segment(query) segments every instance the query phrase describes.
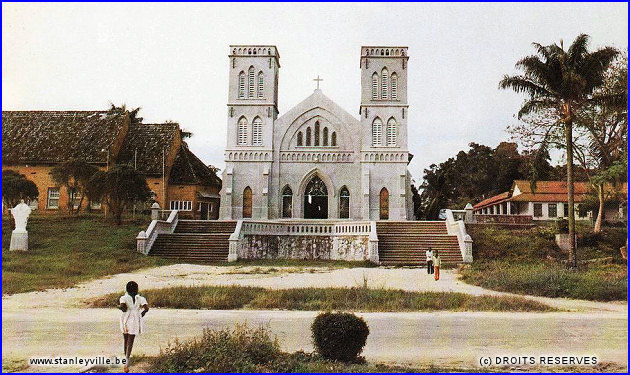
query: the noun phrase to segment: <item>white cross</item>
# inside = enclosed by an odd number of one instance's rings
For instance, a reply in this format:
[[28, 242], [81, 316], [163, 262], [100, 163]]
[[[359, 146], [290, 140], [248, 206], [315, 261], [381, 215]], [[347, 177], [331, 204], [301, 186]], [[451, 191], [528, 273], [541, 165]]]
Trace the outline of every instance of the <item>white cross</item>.
[[314, 79], [312, 80], [317, 82], [317, 89], [319, 89], [320, 80], [321, 81], [323, 81], [323, 79], [320, 79], [319, 74], [316, 79]]

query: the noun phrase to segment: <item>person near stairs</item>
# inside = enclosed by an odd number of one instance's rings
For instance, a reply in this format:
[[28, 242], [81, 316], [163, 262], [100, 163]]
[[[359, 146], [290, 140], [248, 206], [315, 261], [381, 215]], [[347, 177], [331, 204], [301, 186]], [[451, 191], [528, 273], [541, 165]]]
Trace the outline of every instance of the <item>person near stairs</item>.
[[432, 274], [434, 273], [433, 264], [433, 252], [431, 248], [430, 246], [426, 252], [427, 273], [428, 274]]
[[432, 260], [433, 260], [434, 273], [434, 277], [436, 281], [439, 280], [439, 273], [441, 265], [441, 258], [437, 250], [435, 250], [434, 253]]

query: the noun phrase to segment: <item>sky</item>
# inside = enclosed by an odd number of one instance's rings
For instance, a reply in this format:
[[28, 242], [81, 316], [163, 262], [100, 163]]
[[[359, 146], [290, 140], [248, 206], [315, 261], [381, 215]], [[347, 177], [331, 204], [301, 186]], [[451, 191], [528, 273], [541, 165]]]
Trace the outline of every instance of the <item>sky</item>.
[[552, 44], [564, 40], [567, 46], [580, 33], [590, 34], [592, 49], [608, 45], [627, 50], [628, 38], [628, 3], [543, 3], [539, 4], [453, 3], [391, 4], [384, 3], [246, 4], [137, 4], [50, 4], [2, 3], [2, 110], [105, 110], [112, 103], [130, 108], [140, 107], [145, 124], [174, 120], [194, 135], [187, 141], [191, 150], [206, 163], [224, 169], [223, 153], [226, 141], [227, 106], [229, 62], [229, 44], [275, 44], [280, 52], [279, 109], [281, 115], [310, 95], [315, 87], [314, 78], [319, 74], [323, 93], [357, 118], [360, 101], [360, 46], [365, 45], [408, 46], [409, 151], [415, 156], [408, 167], [415, 181], [421, 181], [424, 169], [454, 156], [472, 141], [493, 147], [511, 139], [505, 128], [516, 121], [514, 117], [525, 97], [512, 92], [497, 89], [502, 75], [518, 73], [513, 66], [520, 58], [535, 53], [530, 43]]

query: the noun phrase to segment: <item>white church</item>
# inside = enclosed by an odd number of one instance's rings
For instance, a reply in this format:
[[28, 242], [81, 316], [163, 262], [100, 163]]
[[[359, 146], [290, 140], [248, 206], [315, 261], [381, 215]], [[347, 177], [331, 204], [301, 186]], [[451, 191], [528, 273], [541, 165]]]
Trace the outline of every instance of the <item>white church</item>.
[[407, 97], [407, 76], [408, 60], [407, 47], [361, 47], [360, 65], [361, 73], [361, 102], [357, 119], [325, 95], [319, 89], [280, 117], [278, 109], [278, 81], [280, 66], [280, 57], [276, 46], [232, 45], [229, 52], [229, 85], [227, 135], [220, 212], [221, 220], [298, 218], [305, 219], [403, 220], [413, 220], [413, 206], [407, 166], [412, 156], [408, 151], [407, 134], [408, 102]]

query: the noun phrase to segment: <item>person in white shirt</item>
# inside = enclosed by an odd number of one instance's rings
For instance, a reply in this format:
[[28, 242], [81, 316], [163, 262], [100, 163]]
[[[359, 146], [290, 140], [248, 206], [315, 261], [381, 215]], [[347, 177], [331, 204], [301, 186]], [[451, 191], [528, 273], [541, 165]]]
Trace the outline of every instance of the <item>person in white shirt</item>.
[[432, 274], [434, 273], [433, 262], [433, 252], [430, 246], [426, 252], [427, 273], [428, 274]]
[[126, 286], [126, 294], [120, 297], [119, 302], [119, 309], [123, 312], [120, 319], [120, 327], [124, 340], [124, 349], [126, 360], [124, 367], [125, 372], [129, 371], [129, 365], [130, 357], [135, 337], [137, 335], [145, 332], [144, 321], [144, 316], [149, 310], [146, 299], [138, 294], [138, 284], [134, 281], [129, 281]]

